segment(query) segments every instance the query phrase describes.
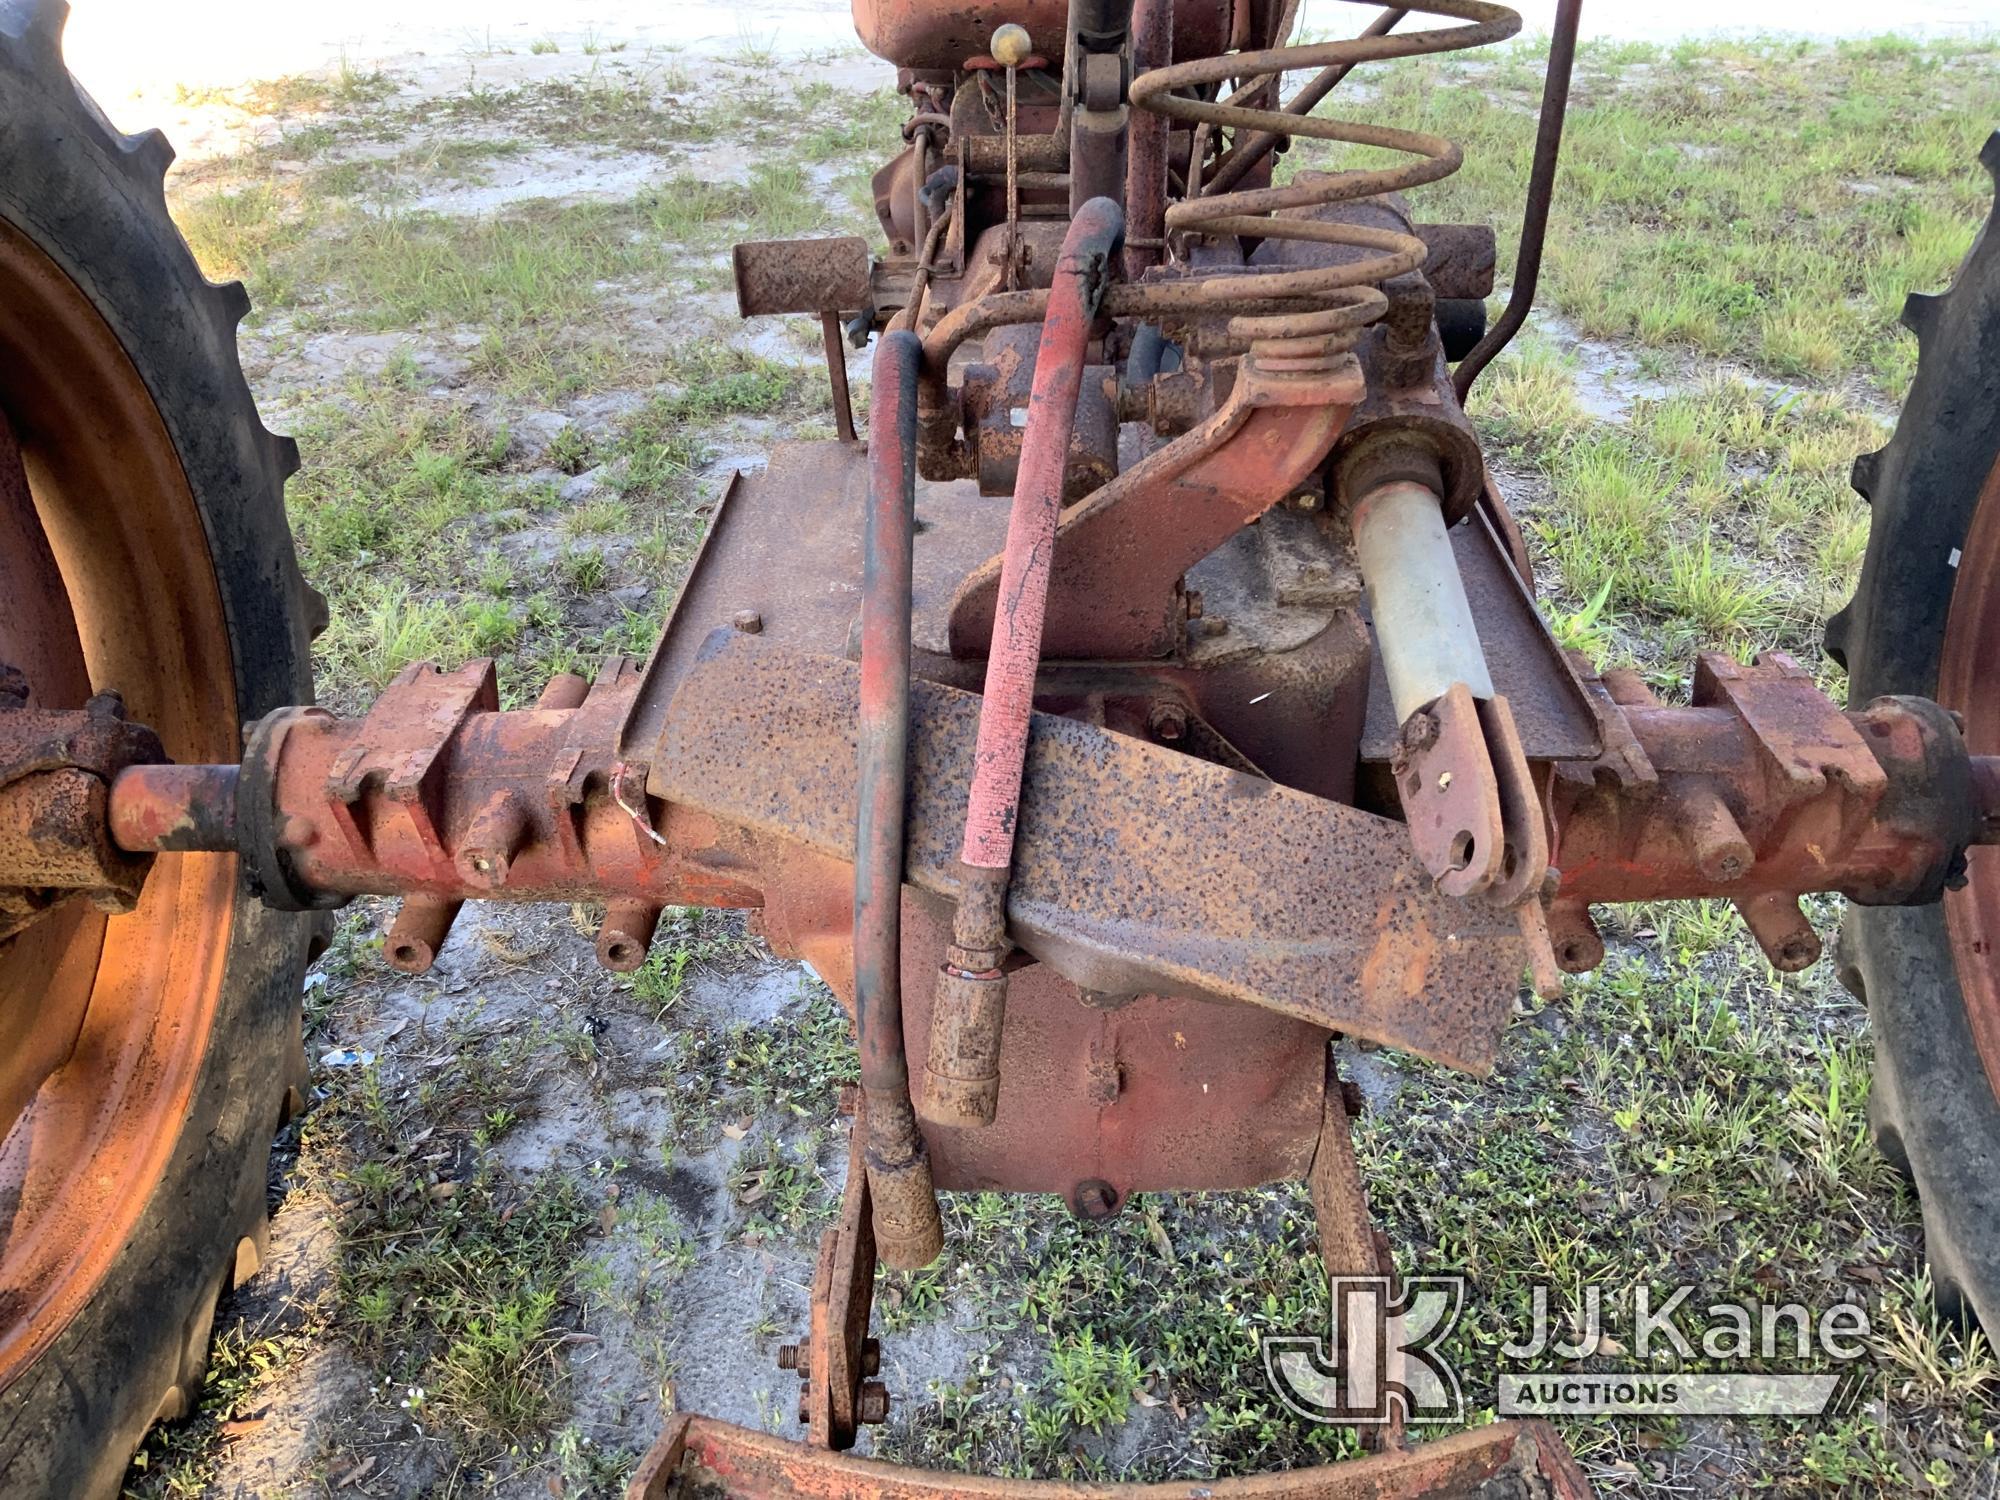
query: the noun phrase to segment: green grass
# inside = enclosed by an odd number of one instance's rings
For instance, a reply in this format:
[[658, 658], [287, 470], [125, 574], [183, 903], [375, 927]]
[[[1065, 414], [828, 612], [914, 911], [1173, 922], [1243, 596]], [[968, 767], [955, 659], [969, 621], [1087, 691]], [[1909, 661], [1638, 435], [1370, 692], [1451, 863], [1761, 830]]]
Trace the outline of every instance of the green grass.
[[517, 1183], [477, 1171], [441, 1196], [439, 1188], [378, 1144], [349, 1141], [370, 1155], [346, 1175], [355, 1196], [341, 1226], [346, 1249], [340, 1285], [346, 1325], [360, 1347], [406, 1392], [401, 1403], [419, 1420], [441, 1420], [471, 1453], [492, 1453], [511, 1441], [542, 1432], [563, 1412], [562, 1292], [596, 1216], [568, 1173]]
[[[1913, 49], [1890, 40], [1825, 47], [1793, 42], [1710, 42], [1669, 47], [1583, 45], [1577, 64], [1542, 283], [1543, 298], [1594, 337], [1624, 339], [1693, 356], [1737, 355], [1776, 375], [1828, 379], [1852, 373], [1897, 398], [1911, 371], [1909, 347], [1884, 333], [1906, 292], [1938, 286], [1962, 258], [1990, 190], [1976, 152], [2000, 110], [2000, 79], [1990, 43], [1936, 43]], [[1522, 43], [1507, 52], [1370, 67], [1367, 117], [1449, 136], [1463, 143], [1467, 165], [1455, 178], [1421, 190], [1425, 214], [1497, 224], [1503, 268], [1511, 263], [1539, 93], [1540, 43]], [[1287, 159], [1288, 169], [1381, 158], [1302, 143]], [[1336, 91], [1320, 112], [1358, 111]]]
[[264, 1388], [298, 1364], [315, 1336], [324, 1336], [323, 1328], [293, 1329], [272, 1338], [238, 1326], [221, 1329], [210, 1347], [208, 1370], [194, 1410], [183, 1421], [154, 1429], [127, 1478], [124, 1494], [134, 1500], [191, 1500], [207, 1492], [218, 1467], [232, 1423], [258, 1424]]
[[[773, 1132], [801, 1123], [822, 1130], [832, 1122], [839, 1087], [858, 1078], [845, 1015], [823, 987], [813, 984], [805, 1001], [768, 1025], [719, 1027], [700, 1020], [685, 1020], [674, 1028], [663, 1070], [667, 1137], [681, 1147], [698, 1150], [714, 1144], [717, 1131], [736, 1121], [774, 1117]], [[688, 948], [670, 949], [663, 959], [657, 950], [634, 986], [642, 999], [664, 994], [658, 1013], [668, 1015], [678, 1001], [689, 964], [711, 963], [732, 953], [697, 943], [690, 957]], [[762, 1144], [774, 1150], [774, 1134]]]

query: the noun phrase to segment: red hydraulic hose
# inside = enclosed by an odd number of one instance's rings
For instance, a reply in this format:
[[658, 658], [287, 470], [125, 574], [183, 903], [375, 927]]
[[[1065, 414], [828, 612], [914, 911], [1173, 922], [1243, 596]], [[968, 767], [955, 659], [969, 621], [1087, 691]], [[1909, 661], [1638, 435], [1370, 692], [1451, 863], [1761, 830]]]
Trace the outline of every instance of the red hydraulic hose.
[[952, 938], [933, 1001], [927, 1063], [918, 1109], [928, 1120], [957, 1127], [988, 1125], [996, 1117], [1000, 1080], [999, 1062], [1007, 986], [1005, 906], [1056, 533], [1068, 456], [1091, 330], [1122, 232], [1123, 212], [1109, 199], [1093, 198], [1080, 207], [1062, 243], [1043, 323], [1002, 563], [961, 856], [961, 885]]
[[1054, 539], [1091, 328], [1108, 276], [1108, 260], [1122, 233], [1123, 211], [1110, 199], [1096, 198], [1083, 205], [1071, 223], [1059, 255], [1042, 329], [1003, 555], [998, 602], [988, 660], [961, 860], [970, 867], [1005, 871], [1010, 865], [1035, 682], [1039, 662]]

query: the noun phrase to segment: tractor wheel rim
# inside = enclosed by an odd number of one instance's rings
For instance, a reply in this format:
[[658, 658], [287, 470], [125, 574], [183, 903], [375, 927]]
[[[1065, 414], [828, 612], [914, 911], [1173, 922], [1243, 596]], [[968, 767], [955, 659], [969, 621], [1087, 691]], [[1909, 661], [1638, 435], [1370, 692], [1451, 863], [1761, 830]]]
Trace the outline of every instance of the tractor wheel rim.
[[[0, 1042], [0, 1096], [0, 1390], [31, 1366], [85, 1306], [129, 1242], [179, 1142], [222, 988], [238, 891], [234, 856], [171, 853], [157, 859], [135, 912], [109, 920], [73, 902], [0, 949]], [[181, 761], [236, 760], [240, 749], [234, 673], [225, 616], [199, 510], [157, 404], [114, 332], [74, 280], [18, 230], [0, 220], [0, 416], [17, 439], [30, 502], [0, 478], [0, 525], [41, 534], [42, 582], [0, 621], [0, 656], [41, 674], [36, 700], [50, 707], [78, 707], [91, 686], [122, 691], [131, 717], [158, 730], [170, 756]]]
[[[1963, 715], [1965, 738], [1972, 754], [2000, 754], [2000, 627], [2000, 460], [1996, 460], [1976, 503], [1972, 522], [1956, 563], [1956, 577], [1939, 668], [1938, 701]], [[1991, 1089], [2000, 1098], [2000, 847], [1980, 846], [1969, 851], [1967, 884], [1945, 897], [1945, 920], [1969, 1025]]]

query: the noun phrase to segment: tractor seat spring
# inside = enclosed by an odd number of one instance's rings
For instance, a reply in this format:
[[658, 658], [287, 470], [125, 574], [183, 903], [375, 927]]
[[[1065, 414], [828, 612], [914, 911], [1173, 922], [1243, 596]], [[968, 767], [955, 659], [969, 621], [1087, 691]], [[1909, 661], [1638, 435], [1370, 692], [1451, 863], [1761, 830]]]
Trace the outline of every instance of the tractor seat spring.
[[1183, 93], [1236, 78], [1277, 78], [1290, 71], [1468, 50], [1506, 39], [1519, 31], [1522, 18], [1510, 8], [1480, 0], [1424, 0], [1406, 8], [1469, 23], [1404, 34], [1381, 34], [1204, 58], [1148, 71], [1132, 81], [1129, 98], [1133, 106], [1200, 126], [1232, 129], [1240, 142], [1250, 131], [1334, 141], [1404, 152], [1415, 159], [1390, 167], [1348, 170], [1289, 185], [1189, 197], [1168, 207], [1164, 221], [1171, 241], [1176, 236], [1236, 236], [1342, 245], [1374, 253], [1343, 264], [1200, 281], [1186, 290], [1223, 312], [1249, 298], [1283, 304], [1283, 311], [1238, 312], [1223, 327], [1232, 347], [1256, 346], [1272, 355], [1322, 357], [1350, 349], [1363, 329], [1388, 309], [1380, 283], [1425, 264], [1425, 243], [1409, 234], [1286, 214], [1405, 190], [1450, 176], [1463, 162], [1459, 144], [1436, 134], [1310, 115], [1242, 102], [1248, 88], [1227, 100], [1192, 99]]

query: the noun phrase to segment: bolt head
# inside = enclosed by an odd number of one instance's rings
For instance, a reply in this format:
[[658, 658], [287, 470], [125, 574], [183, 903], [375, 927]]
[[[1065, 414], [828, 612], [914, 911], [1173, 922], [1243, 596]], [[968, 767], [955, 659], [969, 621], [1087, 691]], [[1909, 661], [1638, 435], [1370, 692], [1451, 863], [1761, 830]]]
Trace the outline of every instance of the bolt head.
[[1185, 712], [1178, 704], [1162, 703], [1155, 706], [1149, 716], [1149, 728], [1156, 738], [1165, 742], [1176, 742], [1183, 738], [1187, 729], [1187, 717]]
[[870, 1379], [862, 1384], [857, 1403], [857, 1419], [864, 1423], [882, 1423], [888, 1419], [890, 1407], [890, 1396], [885, 1383]]
[[742, 610], [735, 613], [732, 619], [732, 625], [738, 632], [755, 635], [762, 631], [764, 623], [760, 614], [754, 610]]

